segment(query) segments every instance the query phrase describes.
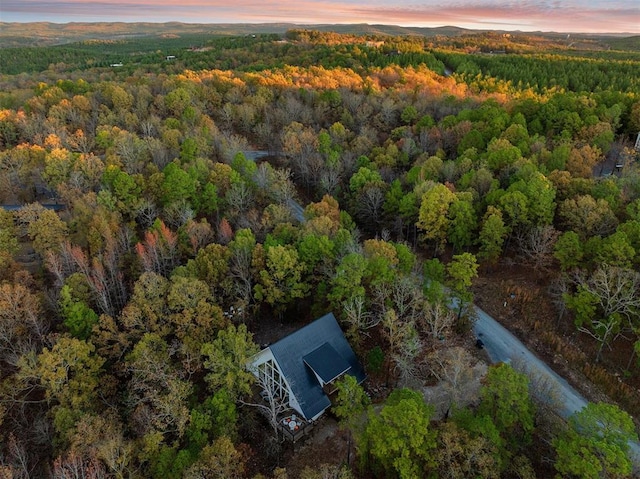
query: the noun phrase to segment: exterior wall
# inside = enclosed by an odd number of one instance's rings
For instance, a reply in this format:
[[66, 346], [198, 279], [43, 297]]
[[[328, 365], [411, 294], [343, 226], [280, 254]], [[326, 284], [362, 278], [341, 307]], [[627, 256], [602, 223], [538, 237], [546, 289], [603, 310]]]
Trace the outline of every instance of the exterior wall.
[[297, 412], [301, 417], [305, 417], [299, 403], [286, 379], [282, 373], [274, 356], [269, 348], [265, 348], [256, 355], [249, 366], [250, 371], [259, 378], [261, 374], [263, 379], [272, 383], [275, 391], [280, 391], [288, 397], [289, 406]]
[[255, 368], [260, 365], [269, 360], [275, 360], [275, 359], [270, 349], [267, 347], [259, 352], [253, 357], [250, 365], [248, 366], [251, 368]]

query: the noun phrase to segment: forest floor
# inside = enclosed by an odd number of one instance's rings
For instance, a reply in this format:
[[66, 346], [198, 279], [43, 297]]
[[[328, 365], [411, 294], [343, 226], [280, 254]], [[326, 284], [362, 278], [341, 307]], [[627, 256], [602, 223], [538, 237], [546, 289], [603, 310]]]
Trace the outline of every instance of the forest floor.
[[[474, 284], [475, 303], [487, 313], [509, 330], [533, 352], [564, 378], [578, 391], [590, 401], [616, 402], [601, 385], [596, 385], [584, 374], [585, 366], [594, 365], [597, 349], [597, 343], [587, 334], [578, 332], [569, 314], [560, 315], [553, 302], [549, 289], [552, 279], [549, 275], [516, 263], [509, 262], [498, 266], [491, 271], [483, 271]], [[624, 383], [637, 393], [636, 397], [640, 397], [640, 368], [631, 366], [631, 371], [627, 370], [633, 347], [632, 342], [622, 338], [615, 341], [610, 349], [604, 348], [599, 366], [620, 383]], [[625, 409], [639, 421], [638, 411]]]
[[[596, 353], [597, 344], [587, 334], [577, 332], [569, 314], [560, 317], [553, 303], [549, 290], [553, 275], [538, 271], [514, 261], [508, 260], [491, 270], [483, 270], [475, 281], [473, 289], [476, 304], [510, 331], [543, 361], [563, 377], [579, 392], [590, 401], [617, 402], [609, 397], [600, 385], [596, 385], [583, 373], [585, 364], [593, 363]], [[347, 461], [348, 434], [339, 427], [335, 418], [330, 413], [323, 417], [309, 438], [294, 445], [288, 443], [283, 445], [279, 463], [284, 466], [292, 477], [297, 477], [307, 466], [315, 468], [322, 464], [339, 465]], [[600, 365], [613, 377], [633, 388], [640, 396], [640, 372], [638, 367], [633, 369], [633, 374], [624, 373], [628, 365], [632, 346], [630, 341], [618, 340], [610, 350], [605, 348]], [[274, 319], [266, 326], [255, 328], [255, 340], [263, 347], [293, 332], [314, 318], [300, 317], [279, 321]], [[482, 359], [482, 355], [473, 345], [473, 338], [462, 338], [458, 345], [469, 349], [477, 359]], [[567, 352], [581, 355], [582, 361], [575, 363]], [[429, 395], [437, 399], [439, 392], [427, 387]], [[476, 366], [479, 371], [486, 370], [486, 366], [481, 360]], [[637, 423], [640, 418], [636, 411], [628, 411], [635, 417]], [[353, 443], [350, 457], [352, 464], [355, 457]], [[368, 389], [375, 390], [376, 385], [368, 384]]]

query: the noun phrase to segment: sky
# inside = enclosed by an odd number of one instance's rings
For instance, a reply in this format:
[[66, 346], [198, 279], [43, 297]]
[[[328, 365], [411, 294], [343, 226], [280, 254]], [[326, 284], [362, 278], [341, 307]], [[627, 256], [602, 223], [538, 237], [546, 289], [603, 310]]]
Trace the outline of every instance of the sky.
[[268, 23], [329, 24], [361, 23], [427, 27], [452, 26], [474, 29], [484, 29], [597, 33], [640, 33], [640, 0], [421, 0], [352, 0], [346, 1], [326, 0], [68, 0], [0, 0], [0, 22], [24, 22], [45, 21], [57, 23], [80, 22], [162, 22], [175, 21], [187, 23]]

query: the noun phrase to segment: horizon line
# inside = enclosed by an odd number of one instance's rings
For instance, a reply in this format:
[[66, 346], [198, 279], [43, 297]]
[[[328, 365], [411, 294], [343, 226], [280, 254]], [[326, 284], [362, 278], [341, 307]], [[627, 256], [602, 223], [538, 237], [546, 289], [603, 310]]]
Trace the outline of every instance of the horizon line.
[[630, 32], [611, 32], [566, 31], [556, 30], [533, 30], [511, 29], [489, 28], [475, 28], [461, 27], [456, 25], [450, 24], [435, 26], [427, 26], [407, 25], [392, 23], [369, 23], [365, 22], [333, 23], [276, 22], [190, 22], [171, 20], [173, 21], [130, 21], [126, 20], [108, 21], [82, 21], [58, 22], [46, 20], [14, 21], [4, 21], [0, 20], [0, 25], [5, 24], [17, 24], [24, 25], [33, 24], [72, 25], [84, 24], [89, 25], [112, 24], [123, 24], [132, 25], [137, 24], [160, 25], [174, 24], [181, 25], [206, 26], [247, 25], [281, 25], [330, 27], [333, 26], [351, 26], [364, 25], [374, 27], [378, 26], [385, 27], [398, 27], [410, 29], [420, 29], [433, 30], [451, 28], [473, 32], [491, 31], [513, 33], [541, 33], [574, 34], [594, 36], [640, 36], [640, 33]]

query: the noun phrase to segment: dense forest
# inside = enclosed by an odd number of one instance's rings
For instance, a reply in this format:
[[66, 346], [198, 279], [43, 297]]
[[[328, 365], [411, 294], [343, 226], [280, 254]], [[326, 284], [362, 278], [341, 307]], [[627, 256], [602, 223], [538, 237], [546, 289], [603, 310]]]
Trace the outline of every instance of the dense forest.
[[[0, 47], [0, 322], [0, 476], [11, 478], [302, 478], [621, 478], [634, 474], [628, 441], [637, 439], [640, 410], [640, 172], [636, 137], [640, 131], [640, 39], [581, 39], [488, 32], [425, 36], [295, 30], [233, 35], [197, 32], [135, 38], [98, 38], [57, 45]], [[361, 386], [348, 375], [339, 383], [327, 421], [338, 423], [333, 440], [311, 449], [285, 442], [262, 413], [256, 379], [245, 366], [260, 347], [332, 311], [369, 376]], [[567, 420], [556, 413], [551, 392], [516, 364], [493, 364], [473, 343], [474, 301], [498, 317], [507, 294], [517, 331], [593, 402]], [[425, 393], [433, 387], [441, 393], [435, 401]]]

